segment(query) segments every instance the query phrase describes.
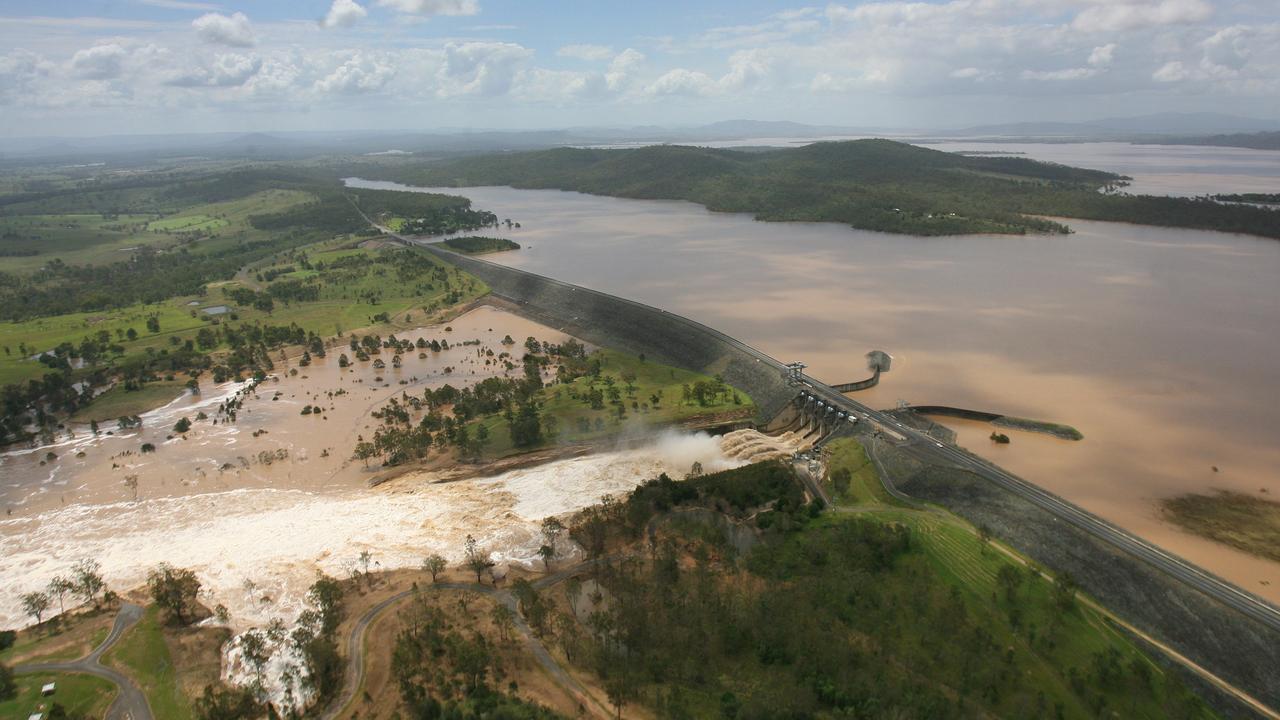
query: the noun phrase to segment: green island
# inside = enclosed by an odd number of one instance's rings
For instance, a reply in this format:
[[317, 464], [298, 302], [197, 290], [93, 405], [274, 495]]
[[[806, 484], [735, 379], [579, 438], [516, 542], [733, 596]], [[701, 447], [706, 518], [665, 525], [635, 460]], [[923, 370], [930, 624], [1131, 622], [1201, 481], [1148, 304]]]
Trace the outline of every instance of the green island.
[[464, 254], [473, 255], [501, 252], [520, 249], [521, 245], [508, 239], [478, 236], [448, 238], [438, 243], [450, 249]]
[[1269, 204], [1280, 204], [1280, 193], [1242, 193], [1238, 194], [1219, 194], [1211, 196], [1216, 200], [1226, 202]]
[[1224, 205], [1213, 200], [1129, 195], [1118, 192], [1128, 179], [1118, 175], [1013, 157], [959, 155], [887, 140], [854, 140], [759, 152], [680, 146], [658, 146], [618, 150], [565, 148], [389, 166], [370, 165], [357, 170], [362, 176], [427, 186], [509, 185], [519, 188], [550, 188], [629, 198], [690, 200], [715, 211], [750, 213], [766, 221], [832, 221], [861, 229], [919, 235], [1069, 232], [1066, 225], [1049, 217], [1112, 221], [1246, 233], [1280, 238], [1280, 225], [1267, 209]]
[[1240, 492], [1222, 490], [1207, 494], [1191, 493], [1161, 500], [1162, 517], [1187, 531], [1230, 546], [1255, 556], [1280, 562], [1280, 502]]

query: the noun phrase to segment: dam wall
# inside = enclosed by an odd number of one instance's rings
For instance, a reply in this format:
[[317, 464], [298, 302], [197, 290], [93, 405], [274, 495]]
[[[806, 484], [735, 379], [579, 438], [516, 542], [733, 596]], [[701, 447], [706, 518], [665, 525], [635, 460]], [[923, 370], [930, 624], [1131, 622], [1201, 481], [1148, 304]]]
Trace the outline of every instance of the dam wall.
[[725, 382], [749, 394], [757, 407], [757, 424], [764, 424], [784, 409], [798, 392], [786, 383], [782, 364], [711, 328], [667, 311], [472, 257], [456, 254], [432, 245], [422, 245], [429, 252], [479, 278], [490, 287], [494, 296], [520, 315], [596, 345], [608, 347], [687, 370], [722, 377]]

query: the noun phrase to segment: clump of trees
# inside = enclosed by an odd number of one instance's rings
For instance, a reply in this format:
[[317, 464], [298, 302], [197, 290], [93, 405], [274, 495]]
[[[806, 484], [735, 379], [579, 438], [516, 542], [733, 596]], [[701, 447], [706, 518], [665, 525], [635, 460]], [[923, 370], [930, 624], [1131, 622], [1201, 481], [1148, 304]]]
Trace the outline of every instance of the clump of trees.
[[194, 572], [188, 569], [175, 568], [167, 563], [162, 563], [148, 573], [147, 582], [148, 590], [155, 604], [168, 612], [179, 625], [186, 625], [193, 619], [192, 613], [197, 604], [197, 598], [201, 585]]

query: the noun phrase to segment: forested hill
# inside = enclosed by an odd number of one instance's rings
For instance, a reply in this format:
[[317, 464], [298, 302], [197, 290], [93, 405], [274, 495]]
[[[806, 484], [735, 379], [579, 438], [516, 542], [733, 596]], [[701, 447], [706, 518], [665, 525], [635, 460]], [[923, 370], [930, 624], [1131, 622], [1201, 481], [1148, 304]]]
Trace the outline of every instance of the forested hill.
[[964, 156], [886, 140], [858, 140], [819, 143], [776, 151], [753, 152], [681, 146], [659, 146], [618, 150], [561, 148], [552, 150], [484, 156], [395, 168], [369, 167], [369, 176], [428, 186], [509, 185], [520, 188], [560, 189], [631, 198], [691, 200], [718, 211], [749, 212], [763, 220], [834, 221], [869, 230], [930, 235], [981, 233], [1067, 232], [1065, 225], [1034, 216], [1059, 216], [1241, 232], [1280, 237], [1280, 218], [1266, 209], [1224, 206], [1211, 201], [1127, 196], [1101, 191], [1122, 186], [1123, 176], [1018, 158]]

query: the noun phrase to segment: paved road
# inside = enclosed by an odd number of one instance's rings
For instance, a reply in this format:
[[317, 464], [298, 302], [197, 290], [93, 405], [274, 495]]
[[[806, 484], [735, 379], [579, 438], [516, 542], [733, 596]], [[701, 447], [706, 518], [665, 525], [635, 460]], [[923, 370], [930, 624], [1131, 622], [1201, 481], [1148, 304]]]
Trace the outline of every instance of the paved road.
[[1280, 632], [1280, 610], [1264, 600], [1102, 519], [1097, 516], [982, 459], [951, 445], [943, 443], [885, 414], [871, 409], [838, 393], [831, 388], [806, 377], [802, 388], [831, 405], [854, 412], [906, 437], [907, 442], [899, 444], [901, 448], [925, 463], [952, 465], [971, 472], [1000, 486], [1050, 513], [1058, 520], [1067, 522], [1150, 564], [1251, 618]]
[[119, 694], [108, 710], [106, 720], [152, 720], [153, 716], [145, 696], [130, 678], [115, 670], [101, 664], [100, 659], [142, 616], [143, 608], [126, 602], [121, 608], [106, 639], [86, 657], [70, 662], [22, 665], [15, 668], [16, 674], [26, 674], [52, 672], [61, 673], [86, 673], [109, 680], [119, 688]]
[[[518, 603], [511, 592], [490, 586], [470, 583], [438, 582], [421, 588], [420, 591], [441, 590], [468, 590], [488, 595], [508, 607], [512, 612], [514, 626], [522, 637], [526, 647], [552, 679], [568, 694], [573, 701], [591, 712], [593, 708], [605, 717], [609, 716], [608, 708], [602, 708], [580, 683], [563, 669], [532, 631], [518, 611]], [[365, 639], [369, 626], [387, 610], [414, 594], [415, 590], [409, 589], [388, 597], [365, 612], [356, 622], [347, 639], [346, 655], [348, 660], [343, 687], [340, 693], [318, 717], [322, 720], [333, 720], [341, 715], [351, 704], [364, 681]], [[548, 587], [586, 569], [592, 563], [582, 563], [533, 582], [539, 588]]]

